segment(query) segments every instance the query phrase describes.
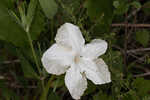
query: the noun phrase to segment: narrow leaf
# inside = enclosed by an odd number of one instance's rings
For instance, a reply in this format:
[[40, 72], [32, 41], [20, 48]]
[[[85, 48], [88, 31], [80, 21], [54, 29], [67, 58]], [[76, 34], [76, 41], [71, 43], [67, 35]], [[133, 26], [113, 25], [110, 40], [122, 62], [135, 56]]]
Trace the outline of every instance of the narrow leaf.
[[23, 55], [19, 52], [18, 51], [19, 54], [18, 55], [21, 61], [21, 65], [22, 69], [23, 72], [25, 77], [28, 78], [38, 78], [38, 77], [37, 73], [36, 73], [31, 65], [28, 61], [28, 60], [25, 59]]
[[53, 18], [57, 11], [57, 5], [55, 1], [53, 0], [39, 0], [41, 6], [46, 16], [51, 19]]

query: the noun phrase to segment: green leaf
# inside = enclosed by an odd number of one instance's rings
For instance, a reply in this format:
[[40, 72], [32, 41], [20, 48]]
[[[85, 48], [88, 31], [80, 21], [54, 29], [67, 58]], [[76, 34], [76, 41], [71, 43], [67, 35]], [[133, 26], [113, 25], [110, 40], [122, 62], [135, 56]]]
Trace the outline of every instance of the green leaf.
[[0, 1], [1, 3], [2, 4], [8, 7], [9, 8], [13, 8], [14, 4], [13, 6], [14, 0], [2, 0]]
[[53, 92], [55, 92], [57, 88], [59, 88], [63, 86], [64, 86], [64, 77], [62, 78], [59, 77], [58, 79], [54, 80], [52, 84], [51, 85], [52, 89], [53, 87]]
[[45, 24], [44, 25], [45, 20], [44, 19], [44, 15], [40, 12], [39, 7], [40, 6], [37, 6], [34, 16], [34, 17], [31, 24], [29, 32], [31, 36], [32, 40], [36, 40], [44, 28]]
[[30, 26], [34, 17], [35, 12], [38, 1], [36, 0], [30, 0], [30, 2], [27, 12], [27, 17], [26, 15], [27, 19], [28, 28], [30, 28]]
[[115, 7], [114, 13], [117, 15], [121, 15], [125, 14], [128, 10], [129, 9], [129, 5], [127, 1], [118, 0], [114, 0], [113, 3], [114, 8]]
[[112, 0], [104, 0], [106, 1], [102, 0], [93, 0], [95, 1], [91, 0], [87, 0], [86, 5], [85, 5], [87, 9], [88, 13], [88, 15], [92, 18], [97, 18], [101, 16], [104, 16], [106, 18], [110, 18], [112, 15], [113, 11], [111, 10], [113, 10], [112, 6], [113, 8], [112, 4]]
[[55, 1], [56, 0], [39, 0], [41, 6], [46, 16], [51, 19], [53, 18], [57, 11], [57, 5]]
[[[23, 24], [20, 20], [15, 18], [18, 18], [13, 11], [8, 9], [7, 5], [6, 5], [2, 2], [0, 0], [0, 16], [1, 14], [0, 19], [0, 39], [5, 41], [10, 42], [16, 46], [20, 47], [24, 47], [29, 46], [29, 44], [27, 34], [24, 29]], [[39, 9], [34, 10], [36, 5], [33, 5], [37, 3], [32, 1], [35, 1], [33, 0], [32, 0], [30, 3], [29, 7], [28, 7], [27, 18], [25, 15], [24, 17], [28, 19], [28, 24], [30, 25], [31, 23], [30, 32], [29, 30], [32, 40], [36, 40], [39, 35], [41, 32], [44, 26], [44, 18], [40, 12]], [[31, 8], [32, 10], [32, 11], [30, 10]]]
[[21, 60], [21, 67], [25, 77], [28, 78], [37, 78], [38, 80], [38, 75], [37, 74], [34, 70], [30, 63], [29, 64], [28, 60], [26, 60], [22, 54], [20, 53], [22, 52], [18, 52], [19, 59]]
[[61, 98], [55, 93], [53, 92], [52, 91], [48, 97], [48, 100], [61, 100]]
[[85, 95], [87, 95], [93, 93], [96, 89], [96, 87], [92, 82], [88, 81], [88, 87], [84, 94]]
[[136, 40], [145, 47], [148, 45], [149, 40], [150, 36], [149, 35], [149, 31], [147, 30], [139, 30], [141, 31], [137, 31], [136, 34]]
[[136, 8], [139, 9], [137, 8], [141, 8], [141, 6], [140, 2], [134, 1], [130, 4], [132, 5]]
[[150, 1], [149, 1], [145, 3], [144, 4], [142, 8], [142, 9], [145, 13], [146, 15], [150, 15]]
[[97, 93], [97, 94], [93, 96], [93, 100], [114, 100], [113, 97], [107, 95], [107, 94], [100, 92]]
[[123, 96], [122, 100], [138, 100], [139, 97], [136, 95], [136, 91], [133, 91], [131, 88], [128, 92], [123, 94]]
[[87, 13], [90, 17], [92, 21], [95, 21], [99, 23], [98, 26], [100, 30], [104, 30], [101, 32], [104, 33], [109, 31], [109, 27], [112, 22], [113, 12], [113, 4], [112, 0], [87, 0], [85, 6], [87, 9]]
[[10, 16], [8, 8], [0, 1], [0, 16], [1, 14], [0, 19], [0, 38], [1, 40], [5, 40], [9, 42], [11, 42], [15, 45], [18, 46], [22, 46], [27, 43], [27, 37], [25, 32], [22, 28], [22, 27], [17, 24], [14, 19]]
[[119, 1], [114, 1], [113, 4], [114, 7], [117, 8], [118, 8], [120, 4]]
[[150, 80], [146, 80], [143, 78], [137, 78], [133, 81], [132, 85], [133, 83], [133, 86], [136, 90], [139, 96], [143, 97], [144, 96], [150, 94], [148, 92], [150, 91], [150, 87], [149, 83], [150, 85]]

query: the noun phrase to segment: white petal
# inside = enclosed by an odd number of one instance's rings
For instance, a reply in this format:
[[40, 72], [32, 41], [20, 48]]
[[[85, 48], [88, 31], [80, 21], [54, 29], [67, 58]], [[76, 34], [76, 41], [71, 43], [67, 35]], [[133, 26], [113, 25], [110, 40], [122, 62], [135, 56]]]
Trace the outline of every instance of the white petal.
[[98, 84], [103, 84], [111, 82], [110, 71], [109, 73], [108, 67], [102, 59], [98, 59], [95, 61], [93, 61], [88, 59], [84, 59], [80, 62], [79, 66], [80, 64], [80, 68], [81, 68], [83, 72], [85, 72], [87, 78], [93, 82], [93, 83]]
[[99, 39], [96, 39], [94, 40], [90, 43], [86, 45], [85, 46], [82, 52], [82, 56], [87, 57], [93, 59], [94, 59], [105, 53], [107, 49], [107, 42], [103, 40]]
[[55, 36], [56, 43], [67, 46], [73, 49], [80, 51], [82, 46], [84, 45], [85, 41], [79, 28], [76, 26], [70, 23], [66, 23], [60, 27], [57, 32], [56, 37]]
[[43, 56], [41, 60], [43, 65], [47, 71], [49, 73], [59, 75], [65, 73], [68, 67], [71, 65], [73, 57], [72, 55], [72, 51], [69, 49], [65, 47], [61, 46], [57, 44], [55, 44], [51, 46], [43, 55]]
[[65, 78], [65, 82], [66, 86], [68, 89], [71, 95], [74, 99], [80, 99], [80, 98], [83, 94], [87, 87], [87, 81], [85, 75], [83, 75], [81, 74], [79, 68], [78, 70], [78, 66], [73, 66], [75, 65], [71, 66], [72, 67], [68, 69], [70, 70], [67, 70]]

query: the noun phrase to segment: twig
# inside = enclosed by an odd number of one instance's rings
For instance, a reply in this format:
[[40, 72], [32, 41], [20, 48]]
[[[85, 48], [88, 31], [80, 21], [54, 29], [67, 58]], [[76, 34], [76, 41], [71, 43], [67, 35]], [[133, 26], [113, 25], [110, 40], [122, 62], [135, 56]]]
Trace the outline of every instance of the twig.
[[150, 51], [150, 48], [141, 48], [139, 49], [127, 50], [127, 53], [131, 53], [140, 52], [146, 51]]
[[[145, 55], [141, 57], [139, 57], [134, 62], [139, 64], [145, 64], [145, 59], [146, 59], [147, 55]], [[131, 55], [131, 53], [129, 55]], [[132, 54], [133, 55], [133, 54]], [[132, 57], [133, 57], [133, 56]]]
[[140, 77], [149, 76], [150, 74], [150, 72], [145, 73], [136, 75], [133, 76], [135, 77]]
[[134, 27], [145, 28], [143, 27], [148, 28], [150, 27], [150, 24], [129, 24], [129, 22], [127, 26], [125, 23], [115, 23], [110, 26], [115, 27]]
[[21, 61], [18, 59], [10, 61], [8, 61], [0, 62], [0, 64], [10, 64], [15, 63], [19, 63]]
[[[13, 83], [7, 82], [6, 85], [10, 86], [12, 88], [32, 88], [33, 89], [38, 87], [36, 86], [32, 86], [34, 85], [30, 86], [31, 85], [27, 86], [24, 86]], [[6, 80], [4, 79], [9, 80], [9, 78], [4, 76], [0, 76], [0, 80]]]
[[144, 63], [144, 60], [139, 58], [140, 57], [135, 56], [134, 54], [130, 53], [129, 55], [135, 58], [142, 63], [143, 61]]
[[31, 86], [25, 86], [19, 85], [12, 83], [13, 84], [8, 83], [6, 84], [12, 88], [30, 88], [34, 89], [38, 87], [33, 85]]
[[[141, 48], [137, 49], [127, 50], [127, 53], [134, 53], [139, 52], [150, 51], [150, 48]], [[113, 47], [123, 52], [124, 52], [124, 50], [118, 46], [116, 45], [112, 45], [112, 47]]]
[[6, 78], [4, 76], [0, 76], [0, 80], [2, 80]]
[[127, 70], [127, 51], [128, 37], [128, 20], [127, 19], [128, 13], [126, 13], [125, 16], [126, 16], [125, 21], [125, 32], [124, 37], [125, 35], [124, 44], [124, 73], [126, 76]]
[[137, 65], [134, 67], [141, 69], [145, 72], [148, 73], [146, 72], [150, 72], [150, 69], [147, 68], [142, 66]]

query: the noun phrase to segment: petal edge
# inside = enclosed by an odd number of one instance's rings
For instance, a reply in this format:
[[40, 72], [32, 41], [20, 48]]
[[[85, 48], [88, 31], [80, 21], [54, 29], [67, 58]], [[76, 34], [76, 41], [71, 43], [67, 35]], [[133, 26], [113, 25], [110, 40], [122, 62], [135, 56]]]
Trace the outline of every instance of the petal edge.
[[78, 66], [73, 66], [70, 68], [69, 69], [66, 73], [65, 80], [66, 87], [67, 87], [71, 95], [74, 99], [80, 99], [80, 98], [83, 94], [87, 87], [87, 81], [85, 76], [80, 73], [79, 69], [75, 68], [76, 67]]
[[43, 55], [41, 59], [43, 65], [47, 72], [52, 74], [61, 75], [59, 74], [64, 74], [69, 66], [70, 64], [71, 66], [72, 60], [72, 52], [68, 49], [57, 44], [55, 44], [51, 46]]
[[58, 30], [55, 38], [56, 42], [56, 43], [67, 46], [70, 48], [72, 48], [72, 49], [80, 51], [82, 46], [84, 46], [85, 41], [79, 28], [79, 27], [70, 23], [66, 23], [62, 25]]
[[107, 48], [107, 44], [108, 45], [106, 41], [104, 40], [99, 39], [95, 39], [91, 41], [91, 43], [85, 45], [82, 51], [82, 56], [87, 57], [92, 59], [96, 59], [97, 58], [101, 55], [102, 55], [106, 52]]
[[84, 71], [86, 76], [89, 80], [90, 80], [95, 84], [103, 84], [111, 82], [111, 78], [110, 73], [108, 69], [108, 67], [102, 59], [98, 59], [94, 61], [93, 60], [85, 59], [80, 63], [80, 67], [83, 73]]

